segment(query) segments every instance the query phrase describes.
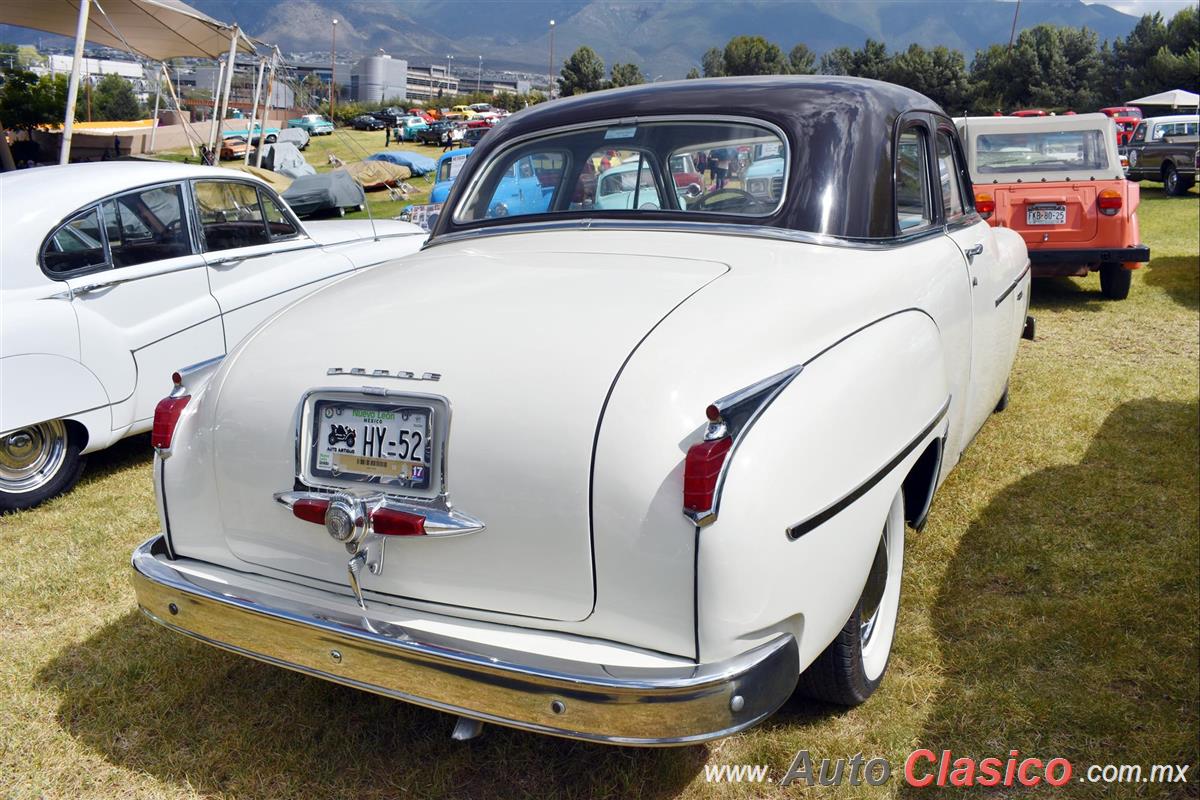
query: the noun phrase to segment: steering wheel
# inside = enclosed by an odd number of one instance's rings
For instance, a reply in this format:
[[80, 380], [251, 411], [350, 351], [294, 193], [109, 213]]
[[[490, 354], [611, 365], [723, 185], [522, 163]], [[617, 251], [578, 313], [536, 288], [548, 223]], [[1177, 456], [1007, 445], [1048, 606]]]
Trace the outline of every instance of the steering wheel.
[[693, 209], [711, 211], [737, 211], [746, 210], [760, 206], [761, 202], [751, 194], [740, 189], [729, 187], [715, 189], [688, 204]]

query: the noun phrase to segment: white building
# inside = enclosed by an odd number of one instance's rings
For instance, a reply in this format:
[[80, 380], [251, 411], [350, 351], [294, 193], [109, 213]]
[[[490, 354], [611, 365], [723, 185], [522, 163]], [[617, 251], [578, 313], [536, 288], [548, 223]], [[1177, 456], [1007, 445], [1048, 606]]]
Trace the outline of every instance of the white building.
[[403, 59], [394, 59], [388, 55], [377, 55], [363, 58], [353, 68], [350, 79], [351, 97], [358, 102], [386, 102], [392, 100], [406, 100], [408, 96], [408, 62]]
[[[145, 81], [145, 72], [143, 66], [137, 62], [97, 59], [84, 56], [81, 74], [90, 78], [98, 78], [105, 75], [115, 74], [135, 82]], [[48, 69], [51, 74], [69, 74], [73, 66], [73, 55], [48, 55]]]

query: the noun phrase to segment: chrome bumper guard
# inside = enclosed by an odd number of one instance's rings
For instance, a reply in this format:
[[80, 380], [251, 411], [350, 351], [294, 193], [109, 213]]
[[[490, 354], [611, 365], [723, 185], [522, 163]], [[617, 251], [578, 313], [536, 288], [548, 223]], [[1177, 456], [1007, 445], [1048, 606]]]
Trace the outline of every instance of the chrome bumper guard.
[[133, 581], [141, 611], [163, 626], [228, 651], [327, 680], [453, 714], [540, 733], [609, 744], [647, 746], [687, 745], [725, 736], [754, 725], [773, 713], [792, 693], [798, 677], [797, 640], [786, 634], [723, 662], [673, 667], [613, 667], [497, 648], [465, 640], [443, 637], [354, 614], [241, 588], [223, 579], [205, 580], [202, 562], [188, 561], [186, 570], [168, 558], [162, 535], [143, 543], [132, 555]]

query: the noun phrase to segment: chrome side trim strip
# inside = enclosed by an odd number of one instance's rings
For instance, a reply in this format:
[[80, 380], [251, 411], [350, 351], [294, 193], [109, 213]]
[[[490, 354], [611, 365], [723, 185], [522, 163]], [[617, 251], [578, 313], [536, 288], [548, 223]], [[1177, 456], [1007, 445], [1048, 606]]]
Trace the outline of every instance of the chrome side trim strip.
[[787, 528], [786, 532], [789, 540], [795, 540], [823, 524], [844, 510], [876, 485], [894, 469], [923, 442], [934, 429], [945, 417], [950, 407], [950, 400], [948, 396], [940, 409], [922, 431], [907, 444], [898, 454], [852, 491], [818, 513]]
[[133, 582], [141, 610], [152, 620], [174, 631], [222, 649], [319, 678], [442, 711], [528, 731], [600, 743], [647, 746], [686, 745], [721, 737], [754, 725], [773, 713], [792, 694], [799, 672], [798, 646], [794, 637], [787, 633], [722, 662], [651, 667], [620, 667], [522, 652], [415, 630], [380, 618], [376, 612], [347, 611], [328, 593], [288, 584], [287, 598], [264, 591], [276, 582], [187, 559], [166, 561], [161, 535], [138, 546], [132, 557]]
[[995, 301], [995, 307], [999, 307], [1002, 303], [1017, 287], [1031, 268], [1031, 262], [1027, 260], [1025, 268], [1009, 286]]

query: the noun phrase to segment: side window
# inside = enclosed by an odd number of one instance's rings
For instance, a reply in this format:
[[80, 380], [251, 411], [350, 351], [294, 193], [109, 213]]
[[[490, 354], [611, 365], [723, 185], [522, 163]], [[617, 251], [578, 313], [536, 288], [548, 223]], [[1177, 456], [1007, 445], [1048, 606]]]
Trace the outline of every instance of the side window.
[[1135, 131], [1131, 140], [1135, 142], [1143, 142], [1145, 139], [1147, 127], [1145, 123], [1139, 123]]
[[965, 200], [966, 191], [962, 181], [962, 172], [951, 137], [947, 131], [941, 130], [937, 133], [937, 161], [941, 192], [941, 199], [944, 219], [951, 220], [966, 213], [968, 205]]
[[184, 220], [182, 192], [180, 185], [168, 185], [132, 192], [104, 202], [102, 208], [111, 256], [115, 267], [129, 266], [188, 255], [193, 251]]
[[901, 133], [896, 154], [895, 197], [898, 230], [903, 233], [933, 224], [926, 145], [927, 135], [923, 129], [911, 128]]
[[42, 264], [45, 270], [52, 275], [65, 276], [84, 270], [103, 268], [109, 266], [104, 244], [104, 236], [101, 226], [98, 208], [94, 207], [76, 215], [60, 226], [44, 245], [42, 256]]
[[297, 234], [297, 229], [287, 216], [280, 208], [271, 195], [260, 189], [260, 196], [270, 234], [273, 239], [286, 238]]
[[206, 250], [215, 251], [265, 244], [270, 240], [256, 188], [248, 184], [229, 181], [196, 181], [195, 193]]

